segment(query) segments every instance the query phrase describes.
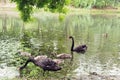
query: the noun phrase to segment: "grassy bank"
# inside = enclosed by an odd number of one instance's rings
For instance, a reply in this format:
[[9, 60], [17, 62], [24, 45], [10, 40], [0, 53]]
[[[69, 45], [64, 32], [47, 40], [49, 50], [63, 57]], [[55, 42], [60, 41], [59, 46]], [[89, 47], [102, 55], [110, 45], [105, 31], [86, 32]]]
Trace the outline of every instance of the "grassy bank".
[[70, 7], [69, 10], [70, 8], [69, 12], [73, 14], [102, 14], [115, 15], [120, 15], [120, 8], [119, 7], [116, 9], [112, 9], [108, 8], [104, 9], [92, 9], [78, 8], [74, 8]]
[[[115, 15], [120, 15], [120, 7], [114, 8], [115, 9], [111, 8], [97, 9], [90, 9], [80, 8], [68, 7], [68, 13], [66, 14], [102, 14]], [[0, 4], [0, 14], [4, 13], [3, 14], [5, 13], [8, 14], [12, 15], [13, 14], [17, 14], [18, 16], [19, 12], [16, 7], [15, 4], [11, 4], [7, 5], [9, 4], [3, 5], [5, 4]], [[35, 12], [37, 11], [38, 12], [44, 12], [44, 10], [42, 9], [37, 10], [39, 9], [35, 9], [34, 13]], [[57, 12], [57, 14], [58, 14], [58, 13]]]

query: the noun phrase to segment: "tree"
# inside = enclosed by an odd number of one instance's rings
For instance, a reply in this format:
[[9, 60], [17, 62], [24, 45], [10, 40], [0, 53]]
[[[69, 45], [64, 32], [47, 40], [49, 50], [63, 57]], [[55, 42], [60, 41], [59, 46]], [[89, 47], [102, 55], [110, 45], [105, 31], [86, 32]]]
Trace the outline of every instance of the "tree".
[[30, 20], [31, 16], [31, 15], [33, 12], [33, 8], [46, 8], [46, 10], [48, 10], [52, 12], [64, 12], [64, 6], [69, 4], [71, 0], [11, 0], [11, 1], [16, 3], [17, 5], [18, 10], [21, 12], [21, 19], [22, 17], [23, 21], [27, 21]]

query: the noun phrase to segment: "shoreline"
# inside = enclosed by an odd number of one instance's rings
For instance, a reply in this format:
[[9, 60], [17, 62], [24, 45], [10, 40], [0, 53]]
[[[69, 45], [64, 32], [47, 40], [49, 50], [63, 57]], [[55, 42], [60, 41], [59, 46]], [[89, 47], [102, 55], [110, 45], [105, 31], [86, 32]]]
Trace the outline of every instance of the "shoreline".
[[[103, 8], [103, 9], [96, 9], [95, 7], [94, 9], [86, 9], [86, 8], [74, 8], [74, 7], [71, 7], [71, 6], [67, 7], [68, 8], [68, 11], [67, 14], [108, 14], [108, 15], [120, 15], [120, 7], [117, 7], [117, 8]], [[19, 13], [19, 10], [17, 8], [16, 4], [15, 3], [6, 3], [6, 4], [5, 3], [0, 3], [0, 14], [5, 12], [7, 13], [10, 12], [11, 13], [11, 12], [16, 12], [18, 14]], [[42, 12], [47, 12], [43, 10], [42, 8], [41, 9], [38, 9], [40, 11], [42, 10]], [[50, 12], [48, 12], [49, 14]], [[57, 12], [56, 14], [58, 14]], [[36, 9], [37, 10], [37, 9]]]

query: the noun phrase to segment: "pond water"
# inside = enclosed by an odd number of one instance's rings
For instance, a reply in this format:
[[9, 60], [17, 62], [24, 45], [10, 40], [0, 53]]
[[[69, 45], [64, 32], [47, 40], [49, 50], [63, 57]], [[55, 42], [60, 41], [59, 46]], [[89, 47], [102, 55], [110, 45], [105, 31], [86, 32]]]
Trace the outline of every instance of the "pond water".
[[[68, 67], [64, 69], [64, 73], [59, 73], [69, 77], [72, 76], [88, 75], [93, 72], [96, 72], [97, 74], [104, 75], [120, 75], [120, 24], [120, 17], [115, 15], [95, 14], [97, 15], [85, 14], [84, 15], [78, 14], [73, 14], [67, 15], [63, 21], [59, 21], [59, 19], [57, 15], [45, 13], [34, 14], [35, 18], [36, 19], [28, 23], [23, 23], [21, 19], [17, 17], [12, 16], [5, 14], [1, 14], [0, 17], [0, 57], [0, 78], [10, 78], [14, 76], [19, 76], [19, 72], [17, 71], [17, 67], [21, 65], [20, 64], [15, 66], [9, 64], [14, 61], [15, 63], [15, 55], [18, 50], [23, 49], [20, 44], [20, 40], [23, 36], [23, 32], [27, 32], [27, 38], [29, 35], [29, 40], [32, 45], [32, 49], [40, 52], [40, 54], [44, 54], [44, 52], [48, 53], [53, 52], [62, 53], [70, 53], [71, 43], [72, 45], [71, 40], [67, 39], [70, 35], [74, 37], [75, 41], [75, 46], [79, 45], [80, 44], [85, 44], [89, 47], [88, 48], [87, 52], [84, 54], [80, 54], [74, 53], [74, 59], [72, 65], [65, 65]], [[3, 75], [3, 72], [7, 74]], [[27, 50], [30, 51], [32, 50]], [[13, 73], [15, 74], [10, 74]]]

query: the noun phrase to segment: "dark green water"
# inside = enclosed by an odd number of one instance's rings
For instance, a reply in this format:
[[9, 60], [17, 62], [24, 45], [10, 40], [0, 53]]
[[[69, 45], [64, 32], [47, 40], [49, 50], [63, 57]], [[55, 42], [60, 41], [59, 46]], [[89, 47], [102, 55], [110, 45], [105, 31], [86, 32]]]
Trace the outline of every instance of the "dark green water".
[[[22, 49], [20, 42], [21, 37], [23, 37], [23, 33], [26, 32], [29, 36], [29, 40], [32, 45], [32, 49], [40, 50], [40, 54], [44, 54], [44, 53], [48, 54], [51, 52], [55, 52], [60, 53], [64, 52], [66, 53], [70, 53], [71, 42], [72, 41], [67, 38], [71, 35], [75, 38], [75, 46], [79, 45], [80, 44], [85, 44], [89, 47], [85, 55], [81, 54], [78, 54], [74, 53], [74, 58], [72, 66], [68, 64], [68, 65], [62, 66], [66, 68], [57, 75], [61, 74], [61, 76], [79, 76], [83, 74], [87, 75], [92, 72], [95, 72], [99, 74], [108, 75], [120, 75], [120, 19], [118, 16], [114, 15], [92, 15], [88, 14], [84, 15], [76, 15], [74, 14], [66, 16], [66, 17], [63, 21], [59, 21], [58, 17], [54, 15], [45, 13], [43, 13], [35, 15], [35, 20], [32, 21], [28, 23], [23, 23], [21, 19], [12, 16], [4, 15], [0, 15], [0, 57], [0, 62], [1, 66], [0, 71], [3, 71], [2, 67], [4, 67], [3, 65], [10, 67], [6, 64], [8, 64], [12, 61], [14, 61], [14, 56], [16, 52], [20, 49]], [[1, 73], [0, 77], [4, 77]], [[13, 73], [17, 71], [15, 69]], [[16, 67], [14, 66], [9, 66], [11, 67]], [[6, 77], [9, 76], [8, 74]]]

